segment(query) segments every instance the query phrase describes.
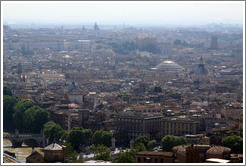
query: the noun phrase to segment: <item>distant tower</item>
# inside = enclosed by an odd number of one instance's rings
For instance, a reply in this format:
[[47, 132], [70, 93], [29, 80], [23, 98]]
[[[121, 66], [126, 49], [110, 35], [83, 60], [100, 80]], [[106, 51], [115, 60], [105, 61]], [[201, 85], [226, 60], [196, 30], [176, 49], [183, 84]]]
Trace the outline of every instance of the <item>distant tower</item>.
[[86, 30], [87, 29], [83, 26], [81, 29], [81, 33], [84, 33]]
[[95, 21], [94, 30], [100, 30], [96, 22]]
[[218, 49], [218, 44], [217, 37], [213, 36], [211, 38], [210, 48], [213, 49]]
[[86, 30], [84, 26], [82, 28], [83, 31]]

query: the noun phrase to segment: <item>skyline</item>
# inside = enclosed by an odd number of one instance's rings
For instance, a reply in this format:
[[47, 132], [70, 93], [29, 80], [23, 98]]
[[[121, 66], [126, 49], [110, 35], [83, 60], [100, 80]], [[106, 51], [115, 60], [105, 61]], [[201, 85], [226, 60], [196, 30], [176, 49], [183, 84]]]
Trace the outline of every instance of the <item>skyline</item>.
[[56, 2], [52, 1], [48, 2], [19, 2], [14, 1], [10, 2], [1, 2], [2, 10], [2, 19], [4, 24], [12, 25], [23, 24], [50, 24], [55, 25], [92, 24], [96, 22], [101, 25], [103, 24], [112, 25], [151, 25], [155, 26], [170, 25], [181, 25], [185, 26], [204, 25], [213, 23], [232, 24], [236, 24], [243, 25], [245, 9], [244, 6], [245, 2], [217, 2], [219, 1], [211, 2], [188, 2], [190, 1], [182, 2], [172, 2], [156, 1], [152, 2], [148, 1], [123, 1], [113, 2], [109, 1], [75, 2], [62, 1]]
[[244, 2], [170, 2], [163, 1], [145, 2], [119, 1], [105, 2], [86, 1], [70, 2], [51, 2], [9, 2], [1, 3], [2, 37], [1, 63], [2, 85], [2, 130], [2, 163], [31, 163], [36, 166], [40, 163], [145, 163], [171, 163], [175, 164], [196, 163], [244, 163], [245, 115], [245, 41]]

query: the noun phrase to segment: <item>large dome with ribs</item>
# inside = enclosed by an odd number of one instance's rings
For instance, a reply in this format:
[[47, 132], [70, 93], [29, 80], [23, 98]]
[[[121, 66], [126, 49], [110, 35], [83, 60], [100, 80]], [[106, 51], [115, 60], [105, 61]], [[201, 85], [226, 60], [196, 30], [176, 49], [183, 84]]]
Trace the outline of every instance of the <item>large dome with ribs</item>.
[[177, 72], [183, 69], [181, 66], [176, 63], [172, 61], [167, 60], [165, 61], [164, 61], [157, 65], [156, 68], [157, 70], [171, 72]]

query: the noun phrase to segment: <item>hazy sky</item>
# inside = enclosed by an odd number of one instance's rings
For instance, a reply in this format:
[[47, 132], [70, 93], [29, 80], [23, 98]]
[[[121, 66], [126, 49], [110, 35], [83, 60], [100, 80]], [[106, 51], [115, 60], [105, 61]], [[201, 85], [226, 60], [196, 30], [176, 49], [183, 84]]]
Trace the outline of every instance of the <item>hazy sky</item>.
[[220, 23], [243, 24], [244, 16], [244, 10], [245, 2], [239, 2], [235, 1], [227, 2], [214, 1], [201, 2], [197, 1], [183, 2], [173, 1], [175, 2], [157, 1], [153, 2], [147, 1], [120, 1], [116, 2], [110, 1], [91, 1], [93, 2], [85, 1], [72, 1], [50, 1], [52, 2], [45, 1], [37, 2], [33, 1], [29, 2], [13, 2], [1, 2], [1, 9], [4, 23], [24, 23], [47, 24], [94, 24], [95, 21], [99, 24], [120, 24], [133, 25], [144, 24], [163, 25], [167, 24], [178, 25], [198, 25], [212, 23]]

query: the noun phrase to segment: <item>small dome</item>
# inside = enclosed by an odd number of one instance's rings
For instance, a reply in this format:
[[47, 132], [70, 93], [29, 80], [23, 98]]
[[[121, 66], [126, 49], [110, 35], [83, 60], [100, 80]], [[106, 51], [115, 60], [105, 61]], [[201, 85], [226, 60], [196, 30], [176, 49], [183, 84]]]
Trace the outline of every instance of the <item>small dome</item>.
[[164, 61], [156, 66], [157, 70], [171, 72], [177, 72], [183, 69], [182, 68], [182, 67], [176, 63], [175, 62], [166, 60], [167, 61]]
[[125, 87], [131, 87], [133, 85], [129, 82], [127, 83], [123, 83], [122, 86]]
[[70, 56], [69, 55], [65, 55], [64, 58], [70, 58]]

